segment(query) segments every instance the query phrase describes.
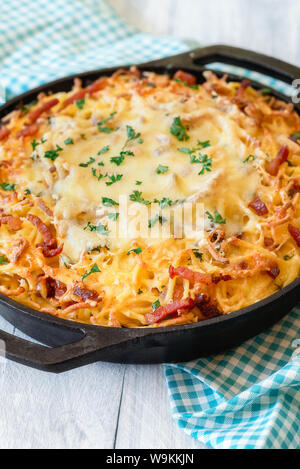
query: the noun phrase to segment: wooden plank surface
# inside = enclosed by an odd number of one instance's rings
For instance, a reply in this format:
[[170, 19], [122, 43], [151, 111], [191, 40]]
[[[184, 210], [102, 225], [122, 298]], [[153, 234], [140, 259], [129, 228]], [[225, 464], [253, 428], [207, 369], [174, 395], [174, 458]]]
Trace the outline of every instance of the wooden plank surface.
[[[172, 420], [162, 366], [128, 366], [105, 364], [96, 364], [60, 375], [47, 374], [6, 361], [0, 360], [0, 448], [158, 448], [165, 449], [202, 447], [198, 442], [186, 436]], [[164, 35], [172, 35], [195, 40], [202, 44], [223, 43], [248, 48], [269, 54], [300, 65], [300, 29], [298, 25], [300, 14], [300, 2], [292, 0], [200, 0], [109, 0], [125, 20], [147, 32]], [[10, 332], [15, 330], [0, 318], [0, 327]]]

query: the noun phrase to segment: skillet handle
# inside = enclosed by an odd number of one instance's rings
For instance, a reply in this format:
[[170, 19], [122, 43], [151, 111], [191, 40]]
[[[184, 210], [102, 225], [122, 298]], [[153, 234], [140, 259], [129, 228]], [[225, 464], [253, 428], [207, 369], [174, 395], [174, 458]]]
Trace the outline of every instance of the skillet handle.
[[155, 64], [174, 69], [185, 68], [195, 69], [197, 65], [201, 70], [205, 70], [207, 65], [214, 62], [219, 62], [250, 69], [264, 74], [280, 80], [291, 85], [294, 80], [300, 77], [300, 68], [283, 61], [258, 53], [249, 50], [223, 45], [215, 45], [196, 49], [189, 52], [166, 58], [145, 65]]
[[5, 349], [5, 357], [14, 361], [40, 370], [57, 373], [66, 371], [101, 360], [101, 352], [105, 351], [106, 356], [114, 353], [114, 347], [121, 346], [121, 348], [123, 343], [130, 342], [145, 335], [142, 331], [130, 332], [112, 328], [95, 328], [95, 330], [82, 328], [77, 329], [80, 340], [58, 347], [52, 348], [17, 337], [4, 331], [0, 330], [0, 341], [2, 341]]
[[250, 69], [273, 77], [291, 85], [294, 79], [300, 78], [300, 68], [288, 63], [272, 57], [252, 51], [244, 49], [223, 45], [217, 45], [192, 51], [192, 59], [195, 65], [204, 65], [217, 61]]

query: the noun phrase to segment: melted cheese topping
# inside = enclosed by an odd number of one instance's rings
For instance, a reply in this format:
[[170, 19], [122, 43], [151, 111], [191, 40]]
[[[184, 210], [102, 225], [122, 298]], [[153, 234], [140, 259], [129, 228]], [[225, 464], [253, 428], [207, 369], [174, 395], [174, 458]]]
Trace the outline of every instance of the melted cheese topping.
[[[251, 88], [244, 90], [235, 83], [228, 84], [210, 74], [204, 86], [192, 87], [168, 77], [151, 74], [142, 77], [134, 71], [107, 78], [103, 87], [66, 106], [66, 100], [80, 95], [81, 87], [77, 81], [71, 93], [60, 93], [50, 97], [41, 96], [29, 113], [16, 111], [8, 119], [9, 137], [0, 141], [2, 181], [2, 217], [9, 215], [20, 219], [22, 227], [14, 231], [11, 221], [2, 223], [0, 237], [3, 254], [7, 259], [0, 267], [3, 293], [8, 294], [11, 286], [18, 300], [35, 308], [67, 318], [103, 325], [134, 327], [150, 325], [149, 314], [158, 306], [189, 298], [194, 299], [193, 307], [178, 309], [175, 316], [157, 323], [165, 325], [197, 321], [209, 316], [208, 308], [194, 302], [202, 294], [219, 314], [231, 312], [261, 299], [294, 280], [299, 274], [299, 248], [289, 231], [289, 225], [299, 226], [298, 182], [300, 146], [288, 137], [300, 129], [299, 118], [290, 106], [260, 95]], [[42, 227], [31, 224], [27, 214], [35, 215], [51, 230], [57, 246], [63, 244], [62, 252], [49, 258], [49, 246], [40, 246], [45, 240]], [[285, 143], [289, 149], [289, 165], [284, 161], [275, 177], [265, 169]], [[139, 224], [138, 213], [143, 207], [147, 234], [142, 236], [134, 230], [125, 233], [122, 203], [127, 204], [127, 222], [132, 227]], [[177, 235], [174, 213], [189, 202], [190, 217], [181, 236]], [[32, 126], [32, 113], [55, 97], [58, 101], [37, 119], [37, 128], [28, 136], [22, 136], [22, 131]], [[202, 209], [204, 230], [195, 236], [193, 217], [198, 206]], [[265, 204], [267, 214], [259, 214], [250, 204], [257, 198]], [[21, 242], [29, 244], [15, 259], [8, 250], [11, 245], [17, 249]], [[209, 274], [214, 281], [201, 282], [189, 272]], [[169, 273], [170, 266], [187, 268], [173, 277]], [[13, 185], [14, 191], [7, 189], [6, 184]]]

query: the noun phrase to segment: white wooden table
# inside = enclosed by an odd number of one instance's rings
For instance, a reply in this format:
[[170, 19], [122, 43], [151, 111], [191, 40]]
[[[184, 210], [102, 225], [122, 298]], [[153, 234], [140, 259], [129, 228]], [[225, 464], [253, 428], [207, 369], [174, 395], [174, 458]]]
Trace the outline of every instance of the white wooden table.
[[[47, 374], [7, 361], [0, 361], [0, 448], [130, 448], [184, 449], [201, 448], [200, 444], [183, 433], [172, 420], [162, 366], [125, 366], [99, 363], [60, 375]], [[123, 17], [132, 24], [154, 34], [173, 35], [196, 40], [203, 44], [224, 43], [249, 48], [282, 58], [300, 65], [300, 30], [298, 23], [300, 16], [300, 2], [296, 0], [243, 0], [195, 0], [109, 0]], [[14, 334], [15, 330], [0, 318], [0, 327]]]

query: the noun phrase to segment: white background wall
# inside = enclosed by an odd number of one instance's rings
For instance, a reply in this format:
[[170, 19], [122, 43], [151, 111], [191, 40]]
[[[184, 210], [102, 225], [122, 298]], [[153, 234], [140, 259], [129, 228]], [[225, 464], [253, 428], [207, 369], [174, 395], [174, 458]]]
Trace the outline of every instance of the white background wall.
[[300, 66], [300, 0], [294, 0], [160, 0], [109, 0], [122, 17], [135, 26], [147, 32], [165, 35], [172, 35], [196, 40], [203, 44], [224, 43], [251, 49], [269, 54], [294, 63]]

